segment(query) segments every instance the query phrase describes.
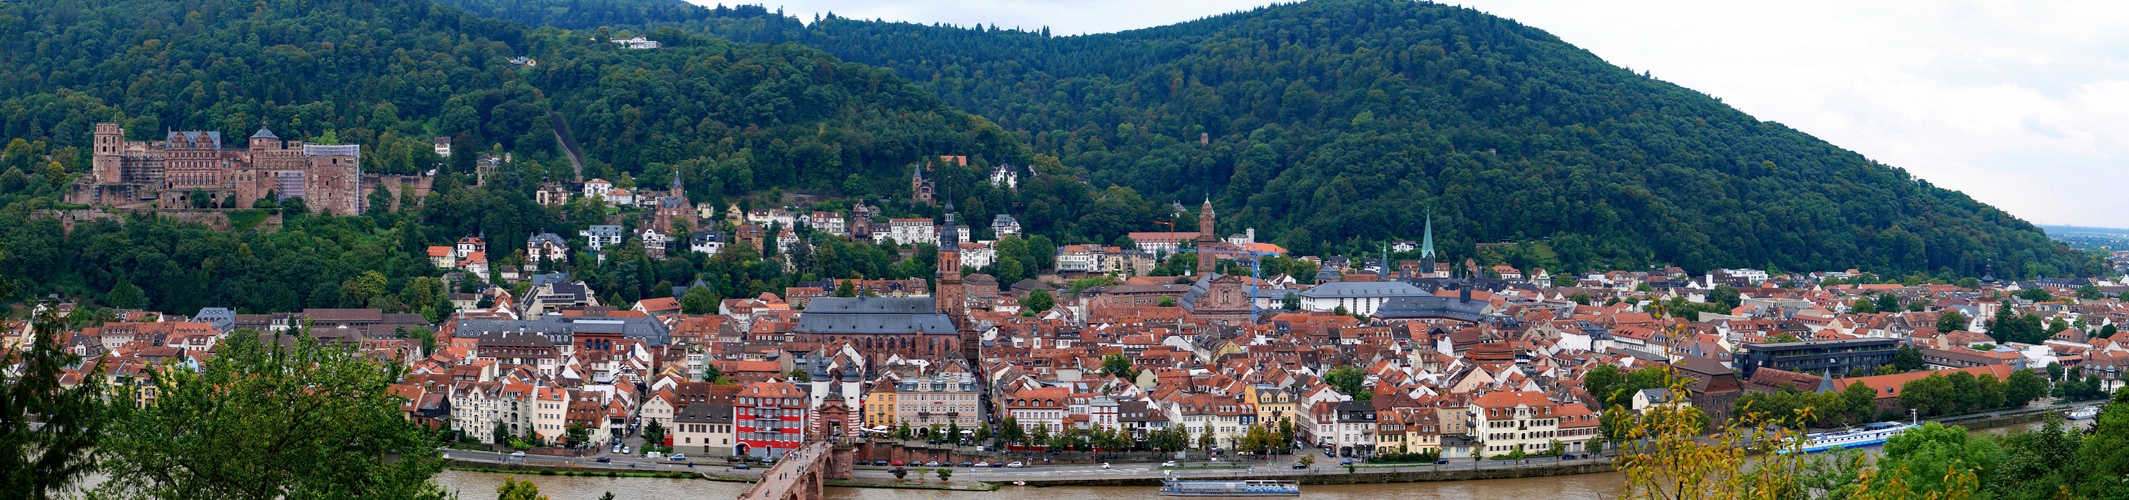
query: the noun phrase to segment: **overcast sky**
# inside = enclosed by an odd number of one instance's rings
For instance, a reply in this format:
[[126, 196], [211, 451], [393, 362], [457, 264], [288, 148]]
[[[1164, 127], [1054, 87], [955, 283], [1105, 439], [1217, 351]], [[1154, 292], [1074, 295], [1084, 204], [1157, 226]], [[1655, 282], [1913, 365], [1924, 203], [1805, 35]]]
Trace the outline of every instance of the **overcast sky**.
[[[1890, 165], [1904, 168], [1937, 185], [1958, 190], [2034, 223], [2129, 228], [2129, 152], [2129, 2], [1906, 1], [1902, 0], [1752, 2], [1667, 1], [1462, 0], [1453, 2], [1540, 28], [1612, 62], [1716, 97], [1762, 120], [1773, 120]], [[1176, 23], [1273, 3], [1253, 0], [762, 0], [810, 23], [814, 13], [829, 12], [853, 18], [1050, 28], [1055, 35], [1109, 32]]]

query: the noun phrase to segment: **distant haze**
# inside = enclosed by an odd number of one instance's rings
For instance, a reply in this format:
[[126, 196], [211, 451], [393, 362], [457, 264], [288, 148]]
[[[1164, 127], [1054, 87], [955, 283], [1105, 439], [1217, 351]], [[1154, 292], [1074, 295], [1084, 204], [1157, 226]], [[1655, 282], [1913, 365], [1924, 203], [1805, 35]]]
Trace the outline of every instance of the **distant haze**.
[[[1776, 121], [1998, 207], [2034, 223], [2111, 227], [2129, 226], [2129, 197], [2114, 192], [2129, 183], [2129, 33], [2119, 22], [2129, 18], [2129, 2], [1895, 1], [1859, 2], [1813, 1], [1775, 3], [1668, 1], [1622, 3], [1550, 0], [1477, 0], [1460, 4], [1548, 31], [1615, 64], [1709, 94], [1760, 119]], [[1050, 29], [1054, 35], [1101, 33], [1171, 24], [1272, 4], [1262, 0], [806, 0], [767, 4], [810, 23], [817, 12], [862, 19]]]

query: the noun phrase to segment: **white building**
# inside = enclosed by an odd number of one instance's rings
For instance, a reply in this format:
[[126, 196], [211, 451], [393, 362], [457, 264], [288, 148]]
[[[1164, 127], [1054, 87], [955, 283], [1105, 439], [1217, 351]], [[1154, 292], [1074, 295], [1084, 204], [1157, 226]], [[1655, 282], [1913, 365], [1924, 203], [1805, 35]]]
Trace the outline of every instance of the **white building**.
[[996, 261], [996, 251], [991, 241], [972, 243], [963, 243], [959, 245], [960, 255], [960, 260], [963, 266], [975, 269], [981, 269], [993, 265]]
[[603, 198], [613, 190], [613, 185], [611, 182], [596, 178], [586, 182], [583, 186], [583, 194], [588, 197], [599, 197]]
[[588, 248], [594, 252], [603, 252], [608, 246], [618, 246], [627, 236], [621, 225], [591, 225], [585, 231], [580, 231], [580, 235], [587, 238]]
[[938, 240], [934, 222], [930, 219], [922, 219], [911, 218], [907, 219], [891, 219], [889, 223], [889, 231], [887, 238], [904, 245], [915, 244], [937, 244]]

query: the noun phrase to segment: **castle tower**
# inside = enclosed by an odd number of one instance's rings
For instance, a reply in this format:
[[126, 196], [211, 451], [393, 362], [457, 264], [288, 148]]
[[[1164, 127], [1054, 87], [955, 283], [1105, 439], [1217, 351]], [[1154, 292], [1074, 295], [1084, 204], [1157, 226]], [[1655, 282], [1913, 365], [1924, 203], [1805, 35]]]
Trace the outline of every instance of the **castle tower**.
[[1197, 272], [1201, 275], [1212, 272], [1216, 260], [1212, 252], [1212, 248], [1219, 239], [1215, 225], [1215, 211], [1208, 198], [1202, 204], [1199, 216], [1199, 235], [1196, 241], [1198, 263]]
[[122, 154], [123, 144], [123, 130], [117, 123], [97, 123], [95, 127], [93, 142], [94, 148], [92, 155], [92, 170], [95, 181], [100, 184], [118, 183], [123, 181], [123, 158]]

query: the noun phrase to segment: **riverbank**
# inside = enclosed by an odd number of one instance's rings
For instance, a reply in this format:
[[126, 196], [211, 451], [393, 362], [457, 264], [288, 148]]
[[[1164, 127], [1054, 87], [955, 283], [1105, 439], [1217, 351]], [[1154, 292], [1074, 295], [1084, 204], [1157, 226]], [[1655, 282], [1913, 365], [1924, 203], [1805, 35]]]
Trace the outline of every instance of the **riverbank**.
[[[1430, 470], [1373, 471], [1359, 467], [1353, 472], [1304, 471], [1293, 473], [1214, 475], [1193, 475], [1186, 478], [1192, 480], [1271, 480], [1294, 481], [1304, 485], [1342, 485], [1508, 479], [1606, 473], [1616, 471], [1616, 465], [1611, 460], [1577, 464], [1539, 464], [1492, 468], [1469, 468], [1459, 469], [1452, 465]], [[1059, 486], [1160, 486], [1164, 477], [1081, 479], [1044, 479], [1037, 477], [1018, 480], [1028, 486], [1050, 487]]]
[[[1263, 468], [1231, 473], [1213, 470], [1178, 471], [1177, 476], [1193, 479], [1272, 479], [1297, 481], [1314, 486], [1308, 490], [1311, 497], [1364, 499], [1432, 492], [1455, 498], [1522, 500], [1535, 497], [1513, 493], [1534, 484], [1563, 495], [1549, 498], [1592, 498], [1613, 494], [1622, 480], [1610, 459], [1585, 463], [1549, 464], [1471, 470], [1469, 463], [1445, 465], [1445, 470], [1426, 470], [1424, 465], [1395, 470], [1364, 466], [1349, 474], [1342, 466], [1325, 465], [1320, 472], [1294, 474], [1292, 470]], [[633, 493], [622, 497], [665, 498], [664, 493], [682, 493], [687, 496], [738, 494], [754, 479], [736, 474], [720, 476], [727, 471], [629, 471], [612, 469], [620, 464], [500, 464], [492, 462], [451, 460], [448, 484], [474, 494], [491, 490], [506, 475], [587, 491], [594, 497], [602, 490]], [[1046, 479], [1035, 473], [1025, 477], [968, 477], [979, 473], [957, 469], [955, 479], [942, 485], [927, 473], [923, 484], [912, 479], [899, 484], [870, 467], [861, 467], [858, 479], [827, 481], [833, 499], [920, 500], [938, 498], [979, 499], [988, 491], [1023, 491], [1053, 500], [1073, 499], [1108, 500], [1118, 492], [1159, 485], [1160, 476]], [[2010, 414], [1981, 415], [1942, 420], [1946, 425], [1963, 425], [1976, 434], [1998, 434], [2031, 427], [2058, 407]]]

